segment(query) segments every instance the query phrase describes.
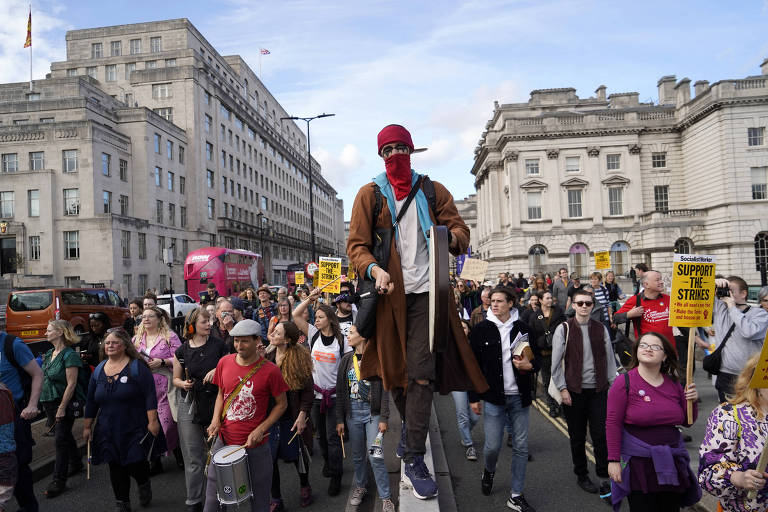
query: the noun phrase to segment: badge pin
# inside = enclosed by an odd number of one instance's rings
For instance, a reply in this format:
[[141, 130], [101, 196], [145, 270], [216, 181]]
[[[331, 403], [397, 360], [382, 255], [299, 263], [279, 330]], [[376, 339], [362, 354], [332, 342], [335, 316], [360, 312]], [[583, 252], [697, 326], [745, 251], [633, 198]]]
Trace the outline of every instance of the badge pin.
[[120, 378], [120, 382], [124, 384], [127, 383], [128, 379], [128, 377], [127, 376], [123, 376]]
[[641, 396], [645, 396], [645, 390], [641, 389], [638, 392], [639, 395]]
[[644, 396], [644, 401], [646, 402], [650, 402], [651, 400], [650, 396]]

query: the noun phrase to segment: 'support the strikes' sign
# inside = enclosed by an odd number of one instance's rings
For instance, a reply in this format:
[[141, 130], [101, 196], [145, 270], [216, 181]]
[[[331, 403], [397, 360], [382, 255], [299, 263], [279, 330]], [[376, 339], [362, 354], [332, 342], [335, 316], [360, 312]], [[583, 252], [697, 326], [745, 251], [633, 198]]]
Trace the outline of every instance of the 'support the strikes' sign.
[[681, 327], [705, 327], [712, 324], [711, 316], [715, 294], [715, 257], [703, 255], [675, 254], [673, 262], [673, 271], [672, 288], [670, 304], [669, 325]]
[[611, 267], [610, 259], [610, 255], [609, 251], [594, 252], [595, 262], [595, 267], [597, 270], [610, 269]]
[[322, 288], [327, 284], [335, 280], [337, 281], [326, 288], [322, 291], [336, 294], [340, 293], [340, 280], [337, 279], [341, 276], [341, 259], [337, 258], [321, 257], [319, 260], [319, 267], [318, 271], [319, 277], [318, 287]]
[[296, 285], [305, 284], [304, 273], [303, 271], [296, 271], [294, 277], [295, 275], [295, 283]]

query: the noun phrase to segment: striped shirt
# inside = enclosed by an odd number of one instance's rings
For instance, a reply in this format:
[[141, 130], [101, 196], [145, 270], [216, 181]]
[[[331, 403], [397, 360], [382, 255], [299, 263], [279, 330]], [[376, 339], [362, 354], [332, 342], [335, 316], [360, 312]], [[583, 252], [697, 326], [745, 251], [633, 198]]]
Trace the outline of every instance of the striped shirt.
[[596, 301], [603, 305], [603, 322], [610, 322], [609, 311], [610, 303], [608, 290], [604, 286], [600, 285], [600, 286], [594, 288], [593, 290]]

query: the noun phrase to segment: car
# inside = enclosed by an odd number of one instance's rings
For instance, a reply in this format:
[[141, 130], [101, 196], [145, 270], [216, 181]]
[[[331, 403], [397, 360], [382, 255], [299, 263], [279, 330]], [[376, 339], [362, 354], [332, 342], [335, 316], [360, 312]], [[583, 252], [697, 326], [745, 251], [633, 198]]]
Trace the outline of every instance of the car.
[[[195, 302], [193, 298], [185, 294], [173, 294], [174, 302], [174, 317], [186, 316], [191, 311], [200, 306], [199, 304]], [[157, 296], [157, 303], [158, 307], [170, 315], [170, 294], [165, 294]]]

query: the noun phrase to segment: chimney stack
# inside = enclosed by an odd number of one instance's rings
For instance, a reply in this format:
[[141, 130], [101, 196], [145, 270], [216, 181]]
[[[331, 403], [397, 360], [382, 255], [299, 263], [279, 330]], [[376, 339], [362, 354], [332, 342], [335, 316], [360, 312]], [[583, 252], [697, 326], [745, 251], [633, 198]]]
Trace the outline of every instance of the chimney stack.
[[700, 80], [694, 83], [694, 91], [695, 97], [697, 97], [708, 89], [709, 85], [709, 82], [705, 80]]
[[[597, 100], [600, 101], [606, 101], [606, 87], [605, 85], [601, 85], [594, 91], [597, 95]], [[767, 61], [768, 63], [768, 58]]]
[[768, 75], [768, 58], [767, 58], [762, 62], [761, 66], [761, 70], [763, 75]]
[[674, 90], [676, 79], [676, 75], [668, 75], [660, 78], [657, 84], [658, 92], [658, 101], [659, 105], [675, 105], [675, 95]]
[[690, 101], [691, 97], [690, 96], [690, 79], [686, 77], [680, 80], [674, 88], [676, 93], [676, 103], [677, 107], [681, 107], [685, 104]]

